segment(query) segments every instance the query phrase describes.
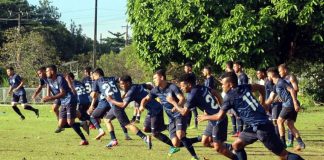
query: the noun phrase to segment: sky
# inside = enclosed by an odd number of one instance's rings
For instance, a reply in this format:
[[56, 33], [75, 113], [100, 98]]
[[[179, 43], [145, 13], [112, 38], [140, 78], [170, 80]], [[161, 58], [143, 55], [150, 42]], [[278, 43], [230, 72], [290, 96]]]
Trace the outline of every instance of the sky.
[[[86, 36], [93, 39], [94, 35], [94, 24], [95, 0], [52, 0], [52, 5], [57, 7], [61, 15], [60, 21], [63, 21], [66, 25], [68, 30], [72, 19], [78, 26], [79, 24], [82, 26], [83, 32]], [[97, 15], [98, 13], [97, 25], [98, 23], [97, 30], [97, 40], [101, 39], [100, 38], [100, 34], [102, 34], [102, 38], [108, 37], [113, 37], [108, 31], [124, 33], [126, 29], [121, 27], [127, 25], [126, 18], [127, 20], [126, 12], [126, 8], [127, 0], [98, 0], [98, 10]], [[28, 0], [29, 3], [33, 5], [38, 5], [40, 0]]]

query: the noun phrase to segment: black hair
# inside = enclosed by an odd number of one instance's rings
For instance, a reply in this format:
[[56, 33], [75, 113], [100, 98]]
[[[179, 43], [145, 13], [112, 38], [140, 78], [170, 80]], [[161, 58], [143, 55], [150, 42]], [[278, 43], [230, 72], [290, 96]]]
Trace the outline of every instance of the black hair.
[[166, 71], [164, 69], [160, 69], [154, 72], [156, 73], [153, 74], [157, 74], [163, 77], [164, 77], [165, 81], [166, 79]]
[[210, 66], [209, 66], [205, 66], [204, 69], [207, 69], [210, 73], [212, 70]]
[[243, 69], [243, 65], [242, 61], [238, 61], [240, 60], [236, 61], [232, 64], [235, 64], [240, 65]]
[[100, 76], [104, 76], [104, 71], [100, 68], [95, 68], [97, 69], [93, 70], [93, 73], [96, 73], [100, 75]]
[[7, 69], [11, 70], [9, 71], [14, 71], [14, 68], [12, 67], [7, 67]]
[[74, 74], [71, 72], [69, 72], [68, 75], [73, 81], [75, 78]]
[[132, 78], [128, 75], [123, 75], [125, 76], [121, 76], [119, 80], [125, 82], [133, 83], [132, 82]]
[[277, 67], [280, 68], [288, 69], [288, 66], [284, 63], [282, 64], [281, 64]]
[[227, 61], [226, 64], [227, 65], [231, 68], [233, 68], [233, 61]]
[[264, 68], [260, 68], [256, 71], [259, 71], [265, 74], [267, 73], [267, 70]]
[[192, 68], [193, 64], [191, 62], [187, 62], [187, 64], [186, 62], [184, 66], [186, 66]]
[[196, 76], [195, 78], [194, 74], [187, 73], [183, 75], [179, 78], [180, 83], [181, 82], [183, 82], [190, 83], [191, 85], [195, 85], [196, 83]]
[[230, 82], [231, 83], [234, 85], [235, 88], [238, 84], [238, 80], [237, 75], [233, 72], [225, 72], [221, 77], [222, 79], [227, 78]]
[[56, 73], [57, 72], [57, 68], [56, 65], [50, 65], [46, 67], [49, 68], [55, 72]]
[[39, 67], [37, 71], [45, 71], [46, 69], [46, 67], [42, 66], [43, 67]]
[[279, 74], [279, 72], [277, 68], [276, 67], [272, 67], [268, 69], [267, 72], [268, 73], [273, 73], [275, 77], [280, 77]]
[[86, 71], [89, 75], [92, 69], [90, 66], [88, 66], [83, 69]]

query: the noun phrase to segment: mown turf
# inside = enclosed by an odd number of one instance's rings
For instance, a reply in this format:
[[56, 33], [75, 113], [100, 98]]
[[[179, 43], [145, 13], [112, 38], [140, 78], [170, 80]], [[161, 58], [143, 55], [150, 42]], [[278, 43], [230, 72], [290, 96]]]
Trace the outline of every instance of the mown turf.
[[[125, 141], [121, 129], [118, 124], [114, 121], [117, 136], [119, 139], [119, 146], [112, 149], [107, 149], [104, 147], [109, 140], [109, 134], [103, 137], [101, 141], [97, 141], [93, 139], [96, 135], [97, 131], [91, 129], [91, 135], [86, 137], [90, 141], [90, 146], [77, 146], [80, 140], [72, 129], [68, 129], [58, 134], [54, 133], [56, 126], [56, 119], [48, 106], [36, 106], [40, 111], [41, 116], [37, 119], [33, 112], [22, 110], [23, 114], [27, 117], [23, 122], [19, 118], [9, 106], [1, 105], [0, 108], [0, 159], [5, 160], [9, 159], [18, 160], [24, 159], [29, 160], [41, 159], [48, 160], [56, 160], [60, 159], [65, 160], [72, 159], [83, 160], [96, 159], [101, 160], [105, 159], [110, 160], [132, 160], [136, 159], [145, 160], [161, 160], [165, 159], [180, 160], [187, 160], [191, 158], [188, 152], [183, 148], [171, 158], [166, 157], [169, 147], [162, 143], [153, 139], [153, 150], [148, 150], [142, 141], [135, 134], [130, 133], [133, 140], [129, 141]], [[306, 110], [308, 111], [299, 114], [297, 125], [306, 144], [306, 150], [299, 152], [306, 160], [319, 160], [324, 158], [324, 107], [318, 107]], [[257, 142], [247, 147], [248, 159], [255, 160], [268, 160], [277, 159], [274, 155], [264, 148], [260, 142]], [[194, 144], [197, 153], [202, 160], [204, 157], [211, 160], [216, 159], [227, 159], [215, 152], [211, 149], [202, 147], [202, 144]], [[198, 130], [188, 130], [188, 137], [199, 135], [205, 127], [205, 123], [201, 123]], [[132, 114], [132, 108], [128, 108], [127, 111], [130, 118]], [[230, 143], [235, 139], [228, 137]], [[137, 125], [142, 129], [142, 124]], [[143, 121], [144, 115], [141, 116]]]

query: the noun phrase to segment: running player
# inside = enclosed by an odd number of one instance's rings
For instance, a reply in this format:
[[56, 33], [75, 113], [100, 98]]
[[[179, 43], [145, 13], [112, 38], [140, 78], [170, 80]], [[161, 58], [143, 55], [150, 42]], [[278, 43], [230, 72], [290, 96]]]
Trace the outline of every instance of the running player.
[[268, 76], [269, 80], [273, 82], [275, 85], [275, 87], [271, 93], [269, 98], [267, 99], [266, 104], [267, 105], [271, 104], [274, 100], [276, 95], [278, 95], [282, 101], [282, 109], [279, 116], [278, 120], [277, 120], [279, 132], [280, 134], [280, 138], [283, 144], [285, 145], [285, 130], [284, 125], [285, 121], [287, 121], [287, 125], [288, 127], [292, 132], [298, 143], [298, 144], [294, 150], [298, 150], [305, 149], [305, 145], [300, 136], [300, 134], [298, 130], [295, 126], [295, 122], [297, 117], [297, 115], [300, 109], [300, 106], [298, 101], [296, 92], [286, 81], [281, 78], [276, 68], [269, 68], [267, 71]]
[[[180, 107], [176, 105], [176, 110], [180, 112], [182, 115], [186, 115], [192, 108], [196, 107], [208, 115], [213, 115], [219, 112], [220, 108], [219, 104], [222, 102], [222, 98], [218, 93], [211, 89], [205, 86], [196, 85], [196, 78], [189, 74], [184, 74], [180, 79], [180, 84], [182, 91], [188, 93], [188, 96], [185, 105], [184, 103], [184, 108], [180, 108]], [[229, 149], [231, 145], [224, 143], [227, 139], [227, 130], [228, 122], [226, 114], [221, 120], [215, 121], [209, 120], [203, 135], [202, 139], [202, 143], [207, 147], [212, 147], [219, 153], [231, 159], [235, 159], [237, 157]]]
[[[188, 122], [187, 127], [188, 125], [189, 129], [195, 129], [193, 128], [197, 129], [198, 127], [198, 122], [197, 117], [198, 113], [196, 108], [193, 108], [192, 113], [191, 112], [188, 114]], [[192, 74], [195, 78], [197, 76], [193, 73], [192, 68], [193, 67], [192, 63], [188, 62], [187, 62], [184, 67], [184, 72], [188, 74]], [[192, 114], [194, 115], [194, 126], [190, 126], [191, 118], [192, 118]]]
[[209, 66], [205, 66], [203, 70], [203, 75], [206, 79], [205, 78], [204, 86], [205, 86], [211, 89], [216, 89], [216, 81], [214, 77], [211, 72], [212, 72], [211, 69], [211, 67]]
[[256, 84], [250, 85], [238, 85], [238, 81], [236, 75], [232, 73], [224, 73], [222, 80], [222, 86], [223, 90], [226, 94], [222, 105], [218, 113], [213, 115], [199, 115], [199, 121], [212, 120], [221, 120], [225, 116], [227, 111], [232, 108], [236, 111], [243, 120], [249, 127], [245, 128], [238, 138], [231, 144], [239, 160], [246, 160], [247, 156], [245, 150], [244, 151], [245, 146], [253, 143], [259, 139], [270, 151], [274, 153], [282, 159], [287, 160], [303, 160], [300, 156], [296, 154], [288, 152], [284, 147], [279, 138], [274, 132], [274, 128], [272, 124], [269, 120], [264, 109], [258, 101], [253, 97], [252, 92], [258, 91], [262, 96], [261, 103], [265, 102], [264, 101], [264, 87]]
[[9, 78], [9, 84], [10, 86], [8, 94], [11, 95], [12, 95], [12, 107], [15, 112], [20, 116], [21, 120], [24, 120], [25, 118], [25, 117], [21, 112], [17, 106], [18, 103], [21, 98], [22, 107], [23, 106], [25, 110], [29, 110], [35, 112], [35, 113], [38, 119], [39, 115], [39, 110], [32, 107], [31, 105], [27, 104], [28, 103], [27, 101], [26, 92], [23, 85], [24, 85], [24, 81], [19, 75], [15, 73], [13, 68], [12, 67], [8, 67], [6, 70], [6, 72]]
[[[173, 98], [179, 106], [183, 106], [185, 99], [182, 92], [180, 90], [175, 84], [168, 83], [166, 79], [166, 75], [164, 70], [160, 69], [155, 72], [153, 76], [153, 81], [156, 87], [153, 88], [148, 96], [147, 96], [142, 100], [141, 105], [142, 107], [148, 101], [152, 99], [159, 98], [164, 109], [169, 118], [169, 131], [171, 140], [174, 147], [180, 147], [182, 143], [190, 153], [193, 159], [199, 159], [195, 152], [194, 148], [191, 144], [198, 142], [198, 138], [195, 140], [191, 140], [186, 137], [186, 131], [188, 118], [187, 116], [183, 116], [178, 112], [173, 112], [174, 105], [169, 102], [167, 98]], [[170, 152], [174, 152], [171, 149]]]
[[47, 77], [48, 85], [53, 92], [54, 94], [51, 96], [47, 96], [43, 97], [43, 101], [46, 102], [51, 101], [56, 99], [60, 99], [61, 103], [61, 107], [59, 113], [59, 128], [64, 128], [72, 127], [82, 140], [79, 145], [87, 145], [89, 144], [82, 132], [80, 128], [80, 123], [76, 123], [75, 120], [76, 116], [77, 99], [76, 95], [73, 94], [70, 87], [69, 88], [68, 84], [63, 75], [57, 73], [57, 69], [55, 65], [51, 65], [46, 68], [46, 75]]

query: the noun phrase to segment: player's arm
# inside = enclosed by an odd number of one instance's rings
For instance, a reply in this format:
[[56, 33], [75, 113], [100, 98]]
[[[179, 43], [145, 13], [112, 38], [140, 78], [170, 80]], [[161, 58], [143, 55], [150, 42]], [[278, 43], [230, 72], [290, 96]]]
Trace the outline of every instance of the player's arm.
[[172, 112], [178, 111], [181, 115], [185, 115], [188, 114], [189, 110], [186, 108], [182, 108], [179, 104], [181, 103], [177, 103], [175, 99], [170, 95], [169, 94], [166, 98], [167, 101], [171, 104], [172, 104], [173, 107]]
[[34, 99], [38, 96], [42, 89], [43, 85], [38, 85], [38, 86], [35, 91], [33, 95], [32, 94], [32, 99]]
[[220, 109], [218, 113], [213, 115], [209, 115], [205, 114], [201, 115], [198, 115], [198, 121], [200, 122], [208, 120], [216, 121], [220, 120], [226, 115], [226, 111], [225, 111], [221, 109]]
[[21, 81], [19, 85], [15, 88], [12, 90], [14, 92], [20, 89], [24, 84], [24, 80], [22, 78]]
[[107, 96], [106, 99], [107, 101], [118, 107], [123, 108], [127, 107], [128, 103], [129, 102], [123, 102], [125, 101], [121, 102], [117, 101], [110, 96]]
[[74, 95], [78, 94], [77, 93], [74, 86], [73, 87], [73, 83], [72, 80], [70, 76], [66, 76], [65, 78], [69, 87]]
[[300, 109], [300, 107], [297, 100], [297, 95], [296, 91], [292, 88], [288, 86], [286, 88], [289, 92], [293, 100], [295, 110], [297, 113]]
[[211, 92], [212, 94], [216, 99], [218, 103], [218, 104], [222, 104], [223, 102], [223, 98], [222, 97], [216, 90], [212, 89]]
[[46, 92], [46, 96], [49, 96], [51, 94], [50, 91], [50, 86], [48, 84], [47, 86], [46, 89], [47, 87]]
[[251, 86], [252, 92], [258, 92], [259, 94], [259, 99], [261, 104], [264, 105], [265, 103], [265, 87], [262, 85], [256, 84], [252, 84]]
[[296, 77], [293, 75], [291, 75], [289, 81], [290, 79], [290, 81], [292, 85], [294, 90], [295, 90], [296, 94], [299, 92], [298, 82]]
[[60, 91], [57, 95], [49, 96], [44, 97], [43, 100], [45, 102], [51, 101], [57, 99], [59, 99], [65, 96], [66, 95], [66, 91], [62, 88], [60, 88]]
[[141, 112], [144, 111], [146, 104], [153, 98], [149, 95], [148, 95], [142, 99], [140, 103], [140, 108], [139, 109]]
[[265, 106], [270, 106], [272, 102], [273, 103], [275, 101], [276, 95], [274, 92], [271, 92], [268, 98], [268, 99], [265, 100]]

